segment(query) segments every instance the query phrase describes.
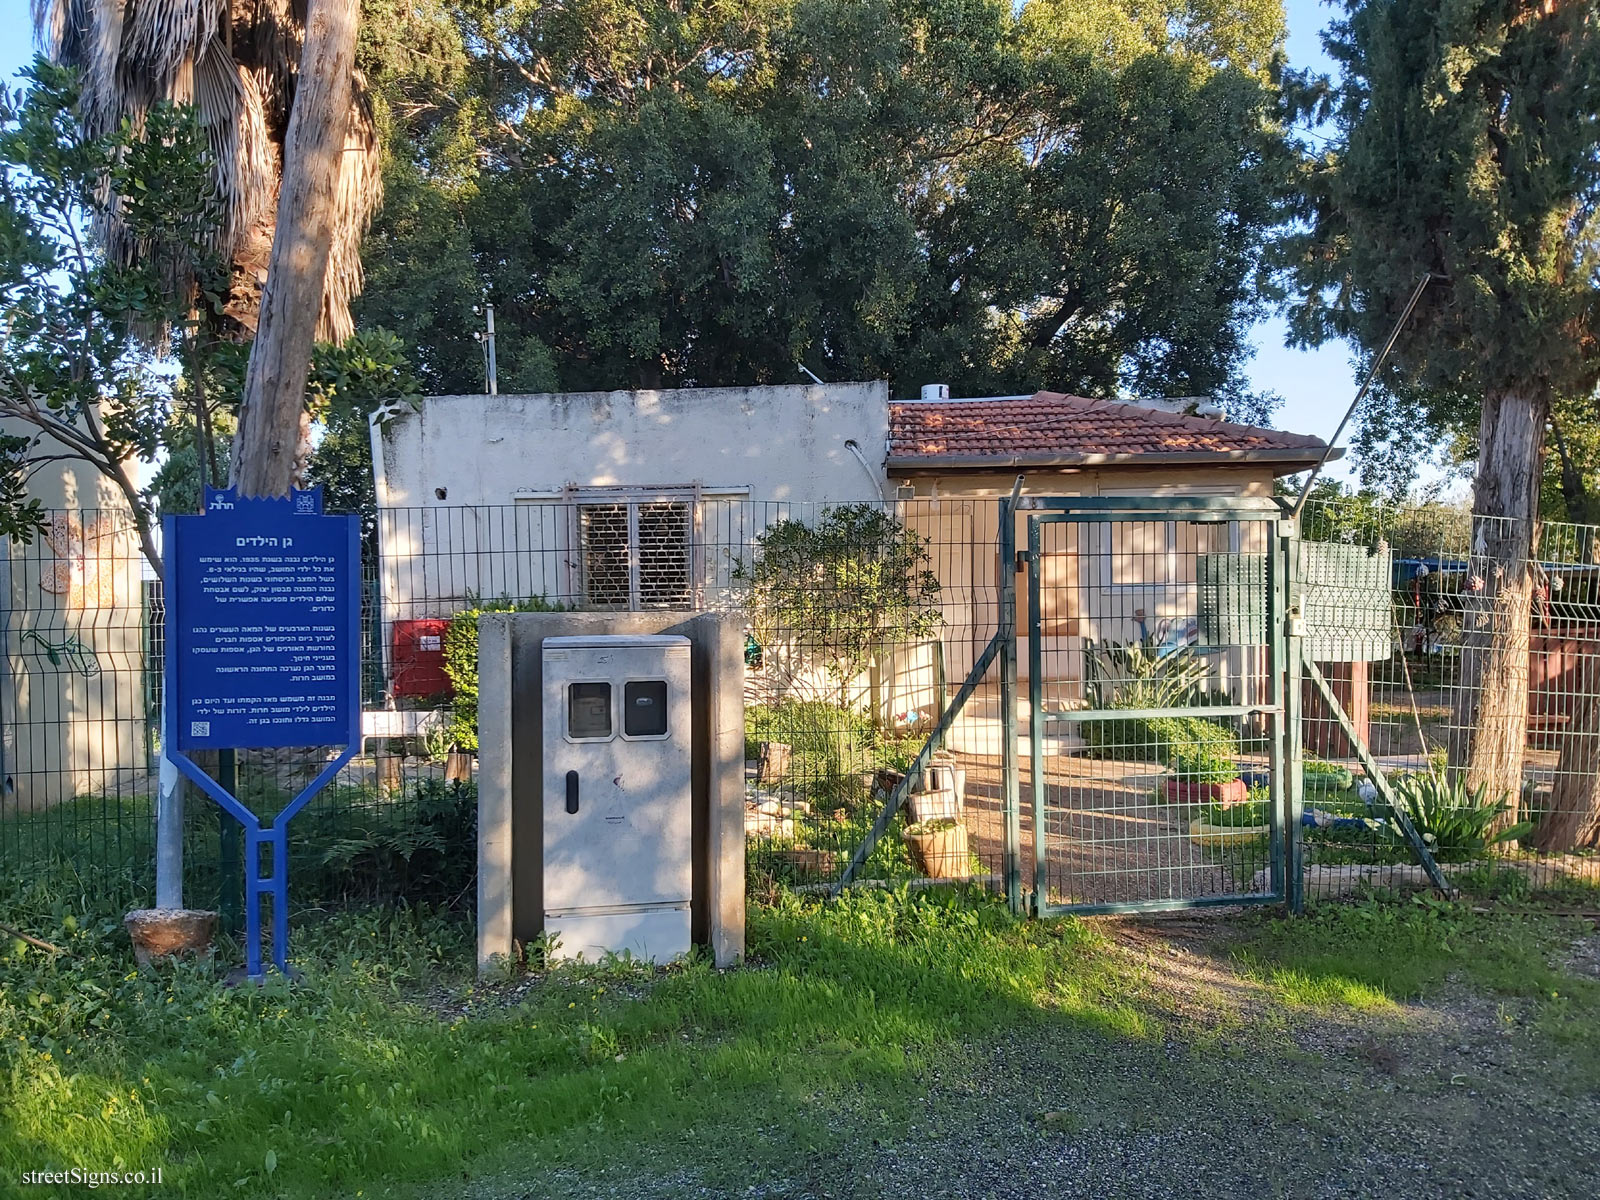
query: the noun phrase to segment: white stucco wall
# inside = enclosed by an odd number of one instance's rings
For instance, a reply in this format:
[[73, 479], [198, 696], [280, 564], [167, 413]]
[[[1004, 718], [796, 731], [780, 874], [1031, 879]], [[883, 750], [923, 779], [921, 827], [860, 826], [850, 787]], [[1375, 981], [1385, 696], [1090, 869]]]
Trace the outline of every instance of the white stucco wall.
[[[745, 487], [758, 500], [840, 502], [882, 498], [889, 394], [885, 382], [835, 384], [520, 395], [427, 397], [417, 412], [402, 413], [384, 428], [378, 498], [380, 507], [511, 505], [523, 496], [567, 487], [703, 485], [710, 488]], [[870, 474], [845, 444], [854, 441], [870, 468]]]

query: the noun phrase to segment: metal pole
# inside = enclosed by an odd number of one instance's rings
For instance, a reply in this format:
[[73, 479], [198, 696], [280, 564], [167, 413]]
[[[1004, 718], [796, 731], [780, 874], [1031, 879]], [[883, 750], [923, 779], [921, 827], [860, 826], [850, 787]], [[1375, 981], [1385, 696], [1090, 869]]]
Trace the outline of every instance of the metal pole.
[[[241, 873], [239, 824], [219, 805], [217, 809], [219, 828], [219, 892], [218, 901], [223, 926], [230, 934], [237, 930], [241, 916]], [[218, 784], [231, 794], [237, 795], [237, 783], [236, 752], [230, 748], [218, 751]]]
[[1015, 511], [1023, 479], [1019, 476], [1008, 499], [1001, 500], [998, 508], [999, 632], [1002, 636], [1000, 659], [1002, 763], [1002, 800], [1005, 838], [1004, 864], [1008, 902], [1013, 913], [1024, 915], [1024, 907], [1021, 883], [1021, 839], [1017, 717], [1016, 713], [1017, 679], [1015, 568]]
[[1042, 624], [1039, 617], [1042, 610], [1042, 596], [1039, 566], [1041, 559], [1041, 530], [1038, 517], [1031, 515], [1028, 521], [1028, 548], [1026, 554], [1028, 569], [1029, 637], [1029, 717], [1031, 805], [1034, 841], [1034, 882], [1032, 911], [1035, 916], [1042, 915], [1049, 900], [1048, 839], [1043, 743], [1047, 726], [1044, 719]]
[[1280, 524], [1280, 556], [1285, 576], [1285, 621], [1279, 636], [1284, 653], [1283, 704], [1282, 718], [1284, 734], [1282, 760], [1284, 819], [1284, 898], [1290, 912], [1298, 914], [1304, 909], [1304, 838], [1302, 822], [1304, 803], [1304, 736], [1302, 659], [1304, 643], [1303, 580], [1298, 522], [1292, 519]]
[[496, 344], [494, 305], [485, 301], [486, 323], [487, 373], [488, 395], [498, 395]]
[[163, 681], [161, 751], [158, 778], [158, 797], [156, 823], [156, 907], [163, 909], [183, 909], [183, 782], [177, 766], [168, 754], [172, 743], [171, 679], [166, 677]]
[[10, 669], [11, 597], [11, 541], [7, 539], [0, 553], [0, 797], [10, 794], [11, 760], [8, 744], [15, 721], [7, 716], [7, 707], [12, 702]]

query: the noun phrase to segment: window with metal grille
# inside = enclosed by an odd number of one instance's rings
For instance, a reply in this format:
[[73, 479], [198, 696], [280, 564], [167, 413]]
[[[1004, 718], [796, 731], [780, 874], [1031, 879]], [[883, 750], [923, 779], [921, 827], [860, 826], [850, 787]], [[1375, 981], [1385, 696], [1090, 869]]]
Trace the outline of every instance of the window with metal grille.
[[687, 499], [650, 497], [578, 505], [582, 596], [587, 607], [619, 610], [692, 608], [693, 598], [691, 578], [692, 546], [692, 503]]
[[636, 555], [639, 565], [637, 604], [643, 608], [688, 608], [691, 600], [689, 562], [690, 534], [690, 505], [682, 501], [664, 501], [636, 505]]
[[592, 607], [623, 609], [631, 608], [629, 504], [592, 504], [579, 507], [583, 592], [584, 600]]

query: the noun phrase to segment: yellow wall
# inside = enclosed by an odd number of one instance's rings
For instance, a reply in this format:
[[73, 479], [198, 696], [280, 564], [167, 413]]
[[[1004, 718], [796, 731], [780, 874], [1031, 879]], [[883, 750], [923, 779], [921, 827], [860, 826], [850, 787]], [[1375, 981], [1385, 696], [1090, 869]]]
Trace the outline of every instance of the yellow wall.
[[[1239, 546], [1210, 543], [1227, 531], [1141, 522], [1093, 533], [1067, 523], [1041, 527], [1041, 614], [1044, 637], [1040, 647], [1045, 675], [1059, 695], [1046, 696], [1047, 703], [1079, 700], [1083, 638], [1130, 641], [1139, 634], [1134, 612], [1143, 609], [1149, 621], [1195, 615], [1192, 571], [1196, 553], [1264, 550], [1265, 526], [1254, 524], [1238, 527]], [[904, 475], [896, 479], [891, 469], [890, 495], [909, 485], [916, 495], [902, 507], [906, 523], [930, 540], [930, 552], [945, 590], [948, 669], [952, 686], [962, 680], [998, 624], [997, 500], [1010, 494], [1017, 473]], [[1275, 475], [1268, 466], [1185, 467], [1028, 471], [1022, 494], [1047, 496], [1272, 495]], [[1018, 574], [1019, 672], [1029, 674], [1029, 602], [1026, 574]], [[1219, 665], [1219, 686], [1230, 687], [1242, 675], [1257, 672], [1232, 650]], [[1112, 572], [1110, 580], [1082, 580], [1079, 569], [1091, 558]], [[1092, 556], [1083, 554], [1082, 539], [1093, 536], [1113, 539]], [[1027, 513], [1017, 514], [1016, 547], [1027, 549]], [[1161, 538], [1170, 538], [1166, 565], [1155, 551]], [[1158, 568], [1165, 565], [1172, 578], [1162, 579]]]
[[131, 513], [115, 489], [87, 464], [52, 463], [30, 480], [30, 490], [50, 511], [46, 532], [30, 544], [2, 543], [0, 595], [3, 600], [4, 671], [0, 673], [0, 721], [3, 725], [5, 786], [0, 795], [0, 814], [45, 808], [80, 795], [139, 795], [148, 790], [145, 636], [142, 614], [142, 559]]

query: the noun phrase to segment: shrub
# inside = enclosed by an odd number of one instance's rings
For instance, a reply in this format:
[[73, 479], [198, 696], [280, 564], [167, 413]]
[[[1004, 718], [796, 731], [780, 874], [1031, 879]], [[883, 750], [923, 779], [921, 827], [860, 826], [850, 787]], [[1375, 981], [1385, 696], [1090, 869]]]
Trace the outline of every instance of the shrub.
[[1265, 801], [1252, 800], [1233, 805], [1210, 804], [1201, 809], [1200, 818], [1206, 825], [1222, 828], [1241, 828], [1267, 825], [1269, 821], [1268, 805]]
[[[1136, 642], [1088, 644], [1085, 653], [1085, 690], [1091, 708], [1097, 710], [1174, 708], [1199, 704], [1207, 668], [1191, 646], [1169, 648], [1163, 654], [1163, 643], [1149, 635]], [[1220, 755], [1238, 755], [1237, 735], [1223, 725], [1194, 716], [1092, 720], [1081, 723], [1081, 733], [1093, 756], [1141, 761], [1168, 762], [1179, 747], [1208, 747]]]
[[1209, 742], [1179, 745], [1173, 752], [1168, 764], [1175, 777], [1183, 782], [1201, 784], [1218, 784], [1231, 782], [1239, 777], [1238, 767], [1232, 751], [1237, 747], [1228, 748], [1218, 739]]
[[734, 577], [744, 590], [757, 642], [766, 646], [790, 641], [829, 676], [843, 698], [851, 681], [861, 675], [885, 646], [923, 640], [936, 634], [942, 622], [939, 581], [932, 570], [926, 541], [876, 504], [847, 504], [825, 510], [813, 526], [792, 518], [776, 522], [757, 536], [754, 561], [736, 563]]
[[1354, 786], [1354, 777], [1349, 769], [1334, 763], [1308, 757], [1303, 763], [1302, 774], [1304, 792], [1308, 795], [1324, 795], [1343, 792]]
[[1196, 717], [1160, 717], [1112, 719], [1082, 722], [1082, 734], [1093, 757], [1122, 759], [1134, 761], [1168, 763], [1179, 750], [1208, 747], [1219, 755], [1237, 756], [1239, 749], [1237, 736], [1226, 725]]
[[1189, 740], [1183, 735], [1188, 718], [1125, 718], [1083, 721], [1079, 729], [1092, 757], [1120, 759], [1143, 762], [1164, 762], [1171, 756], [1173, 744]]
[[471, 608], [452, 615], [443, 640], [444, 670], [453, 690], [452, 709], [447, 731], [451, 743], [462, 751], [476, 751], [478, 747], [477, 721], [478, 703], [478, 617], [485, 612], [545, 612], [564, 611], [565, 606], [547, 601], [542, 595], [531, 599], [515, 600], [505, 597], [489, 602], [475, 602]]
[[455, 900], [470, 892], [477, 861], [477, 789], [475, 783], [450, 783], [428, 778], [417, 783], [405, 797], [393, 802], [378, 802], [369, 795], [349, 788], [338, 806], [314, 810], [296, 822], [293, 832], [291, 882], [297, 893], [323, 900]]

